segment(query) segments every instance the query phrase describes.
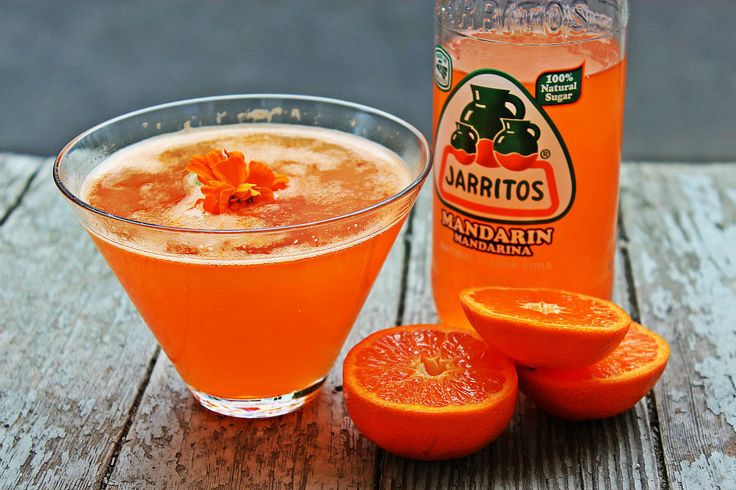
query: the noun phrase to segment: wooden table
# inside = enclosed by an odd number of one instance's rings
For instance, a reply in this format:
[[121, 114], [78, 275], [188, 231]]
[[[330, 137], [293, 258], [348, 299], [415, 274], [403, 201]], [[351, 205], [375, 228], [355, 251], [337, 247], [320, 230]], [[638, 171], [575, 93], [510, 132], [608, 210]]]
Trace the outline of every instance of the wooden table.
[[[669, 367], [653, 392], [628, 413], [602, 422], [568, 423], [549, 417], [521, 398], [513, 423], [499, 440], [475, 455], [461, 460], [429, 464], [394, 457], [377, 448], [356, 431], [343, 405], [339, 368], [333, 370], [318, 400], [295, 414], [269, 420], [238, 420], [210, 414], [195, 402], [52, 183], [49, 160], [0, 154], [0, 460], [0, 487], [7, 488], [183, 488], [415, 488], [473, 487], [478, 488], [736, 488], [736, 164], [625, 164], [623, 169], [616, 297], [636, 318], [666, 337], [673, 347]], [[430, 233], [429, 201], [425, 192], [402, 235], [398, 240], [349, 339], [346, 349], [371, 331], [393, 325], [436, 321], [428, 281]]]

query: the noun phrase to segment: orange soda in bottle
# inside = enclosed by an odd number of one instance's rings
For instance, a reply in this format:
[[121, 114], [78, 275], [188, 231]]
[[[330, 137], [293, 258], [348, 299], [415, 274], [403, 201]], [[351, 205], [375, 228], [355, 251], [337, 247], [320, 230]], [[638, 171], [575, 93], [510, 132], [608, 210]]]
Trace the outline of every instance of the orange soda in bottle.
[[443, 322], [455, 325], [467, 325], [457, 296], [463, 288], [486, 285], [560, 288], [608, 298], [612, 293], [626, 65], [625, 42], [628, 7], [626, 0], [568, 0], [508, 1], [438, 0], [436, 4], [436, 44], [434, 52], [434, 173], [432, 286], [438, 313]]

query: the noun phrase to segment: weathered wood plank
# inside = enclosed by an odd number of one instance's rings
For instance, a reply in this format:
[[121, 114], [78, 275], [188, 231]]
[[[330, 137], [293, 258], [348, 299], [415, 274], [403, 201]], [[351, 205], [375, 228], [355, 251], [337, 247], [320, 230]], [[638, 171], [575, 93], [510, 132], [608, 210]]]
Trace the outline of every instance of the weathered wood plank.
[[406, 285], [404, 293], [401, 323], [436, 323], [437, 316], [432, 295], [431, 280], [431, 252], [432, 230], [431, 216], [432, 208], [432, 185], [430, 181], [423, 189], [415, 206], [414, 213], [414, 218], [411, 223], [409, 252]]
[[[736, 487], [736, 389], [733, 378], [736, 368], [736, 257], [732, 245], [736, 236], [736, 166], [626, 165], [623, 172], [622, 213], [635, 291], [618, 274], [617, 301], [640, 311], [642, 322], [666, 336], [673, 346], [671, 364], [651, 399], [628, 413], [605, 422], [566, 424], [543, 414], [522, 398], [510, 428], [498, 441], [474, 456], [450, 463], [419, 463], [384, 454], [357, 433], [341, 403], [339, 369], [334, 370], [319, 400], [298, 413], [268, 421], [240, 421], [209, 414], [193, 401], [165, 356], [160, 356], [108, 482], [113, 487], [148, 486], [308, 487], [372, 486], [376, 475], [382, 487], [653, 488], [670, 485], [684, 488]], [[0, 217], [14, 209], [0, 228], [0, 351], [0, 486], [38, 488], [84, 487], [101, 482], [145, 377], [156, 344], [53, 186], [46, 166], [17, 207], [18, 197], [36, 168], [12, 163], [18, 174], [0, 195]], [[349, 346], [374, 329], [392, 325], [401, 311], [402, 323], [435, 322], [429, 278], [430, 247], [429, 194], [423, 193], [412, 224], [408, 256], [400, 237], [349, 340]], [[657, 472], [658, 429], [667, 469], [662, 481]], [[402, 280], [407, 286], [403, 301], [399, 293]], [[408, 258], [407, 275], [401, 273]]]
[[[500, 439], [471, 457], [449, 462], [423, 463], [384, 454], [380, 484], [381, 488], [517, 488], [522, 489], [571, 488], [660, 488], [646, 404], [641, 402], [630, 412], [606, 421], [583, 423], [568, 423], [543, 414], [522, 396], [510, 426]], [[420, 199], [413, 224], [409, 276], [407, 283], [403, 323], [436, 322], [436, 317], [432, 301], [429, 268], [431, 257], [431, 195], [427, 192]], [[629, 294], [623, 275], [618, 274], [616, 288], [616, 300], [627, 307]]]
[[145, 487], [176, 488], [186, 485], [204, 488], [339, 488], [369, 488], [373, 486], [375, 467], [375, 447], [358, 434], [350, 421], [342, 399], [341, 364], [349, 348], [372, 331], [394, 325], [398, 314], [405, 245], [401, 234], [391, 252], [335, 366], [329, 376], [317, 400], [295, 413], [269, 420], [239, 420], [217, 416], [200, 407], [191, 396], [170, 362], [162, 355], [156, 366], [127, 439], [108, 483], [111, 488]]
[[0, 483], [9, 488], [59, 488], [88, 487], [101, 480], [154, 352], [155, 343], [112, 275], [52, 182], [50, 165], [46, 163], [17, 208], [0, 228], [0, 399]]
[[736, 339], [736, 187], [736, 164], [706, 165], [651, 165], [632, 166], [624, 175], [623, 215], [641, 319], [644, 324], [665, 336], [672, 346], [670, 364], [655, 390], [656, 402], [668, 480], [673, 487], [698, 488], [736, 488]]
[[21, 196], [27, 189], [31, 179], [38, 170], [39, 166], [47, 159], [36, 157], [5, 153], [0, 153], [0, 173], [3, 177], [2, 192], [0, 192], [0, 224], [6, 221], [10, 211], [14, 209], [19, 203]]

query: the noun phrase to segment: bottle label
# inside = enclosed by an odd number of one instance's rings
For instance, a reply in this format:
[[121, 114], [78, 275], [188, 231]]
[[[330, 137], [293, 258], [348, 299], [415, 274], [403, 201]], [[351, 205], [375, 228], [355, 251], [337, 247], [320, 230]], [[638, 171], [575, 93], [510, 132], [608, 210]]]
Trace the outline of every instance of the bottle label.
[[483, 222], [519, 224], [549, 223], [558, 220], [567, 213], [573, 204], [575, 193], [575, 179], [572, 161], [561, 135], [543, 108], [519, 81], [499, 70], [481, 69], [471, 73], [458, 83], [450, 93], [440, 115], [436, 132], [434, 185], [439, 198], [455, 215], [447, 218], [448, 222], [466, 217]]
[[434, 66], [435, 78], [435, 82], [438, 88], [443, 91], [446, 91], [450, 90], [452, 83], [452, 76], [453, 72], [452, 65], [452, 61], [451, 57], [443, 47], [438, 45], [439, 46], [435, 46], [434, 54], [435, 58]]
[[570, 104], [576, 102], [579, 98], [581, 93], [582, 75], [583, 65], [573, 70], [554, 71], [542, 73], [538, 78], [536, 84], [536, 100], [539, 105], [553, 105]]

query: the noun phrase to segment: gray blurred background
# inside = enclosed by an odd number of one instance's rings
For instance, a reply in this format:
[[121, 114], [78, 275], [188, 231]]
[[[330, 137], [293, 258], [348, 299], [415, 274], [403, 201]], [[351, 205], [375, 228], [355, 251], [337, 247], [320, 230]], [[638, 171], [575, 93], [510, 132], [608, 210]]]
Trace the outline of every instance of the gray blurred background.
[[[429, 135], [431, 112], [433, 0], [279, 0], [245, 1], [223, 0], [128, 0], [28, 1], [0, 0], [0, 150], [45, 155], [54, 154], [70, 137], [103, 120], [137, 108], [178, 99], [210, 95], [249, 92], [288, 92], [344, 98], [377, 107], [404, 117]], [[684, 161], [736, 161], [736, 0], [631, 0], [629, 59], [624, 154], [630, 160]]]

